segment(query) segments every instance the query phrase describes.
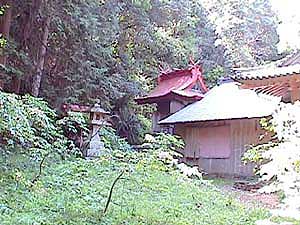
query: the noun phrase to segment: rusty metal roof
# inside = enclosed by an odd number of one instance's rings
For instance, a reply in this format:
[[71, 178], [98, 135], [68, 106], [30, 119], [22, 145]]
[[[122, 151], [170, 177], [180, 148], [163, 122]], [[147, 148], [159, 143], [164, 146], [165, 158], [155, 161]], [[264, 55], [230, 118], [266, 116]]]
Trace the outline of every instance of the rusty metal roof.
[[258, 94], [253, 90], [241, 88], [239, 83], [233, 82], [231, 83], [225, 83], [215, 87], [206, 94], [203, 99], [190, 105], [161, 121], [160, 124], [165, 124], [182, 123], [219, 120], [237, 119], [248, 118], [259, 118], [271, 115], [282, 98]]

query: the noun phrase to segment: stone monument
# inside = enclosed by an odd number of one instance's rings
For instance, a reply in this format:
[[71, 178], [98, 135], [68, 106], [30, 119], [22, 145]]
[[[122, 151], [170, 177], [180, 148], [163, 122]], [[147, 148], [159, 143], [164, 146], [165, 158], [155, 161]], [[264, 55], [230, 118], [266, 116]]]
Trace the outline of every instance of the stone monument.
[[103, 109], [102, 109], [98, 103], [97, 103], [91, 108], [90, 113], [90, 132], [88, 140], [90, 140], [88, 148], [85, 156], [89, 158], [95, 157], [99, 157], [103, 151], [104, 149], [104, 144], [101, 140], [99, 133], [99, 130], [104, 126], [109, 124], [107, 120], [109, 113]]

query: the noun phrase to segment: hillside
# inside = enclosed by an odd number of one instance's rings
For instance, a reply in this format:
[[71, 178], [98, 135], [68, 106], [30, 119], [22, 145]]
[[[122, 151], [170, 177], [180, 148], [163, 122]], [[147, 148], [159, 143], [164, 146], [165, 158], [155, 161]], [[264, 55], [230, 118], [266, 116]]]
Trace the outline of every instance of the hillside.
[[[0, 158], [1, 171], [0, 188], [0, 220], [2, 225], [15, 224], [78, 224], [153, 224], [200, 224], [225, 224], [231, 225], [252, 224], [257, 220], [266, 217], [267, 213], [262, 209], [247, 208], [229, 196], [224, 196], [216, 187], [199, 179], [190, 179], [171, 167], [142, 153], [135, 155], [128, 153], [117, 153], [115, 157], [105, 156], [98, 160], [91, 160], [73, 159], [61, 162], [56, 159], [48, 159], [44, 166], [42, 177], [30, 188], [30, 181], [35, 175], [39, 169], [39, 165], [33, 162], [28, 164], [28, 158], [23, 158], [23, 163], [20, 164], [20, 157], [16, 161], [16, 157]], [[111, 201], [106, 214], [103, 213], [112, 183], [119, 175], [121, 170], [126, 171], [121, 179], [117, 181], [116, 185], [113, 189]]]

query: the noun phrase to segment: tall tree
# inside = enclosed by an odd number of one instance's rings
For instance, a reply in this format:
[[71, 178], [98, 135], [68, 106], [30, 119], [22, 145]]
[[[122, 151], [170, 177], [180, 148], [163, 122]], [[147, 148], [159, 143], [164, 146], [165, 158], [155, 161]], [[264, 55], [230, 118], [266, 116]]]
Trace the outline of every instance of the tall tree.
[[[103, 107], [114, 111], [120, 116], [116, 123], [120, 126], [118, 130], [123, 131], [130, 127], [137, 128], [130, 133], [138, 134], [142, 132], [137, 127], [141, 120], [137, 116], [140, 110], [132, 100], [135, 95], [140, 94], [152, 88], [159, 73], [159, 68], [175, 68], [186, 67], [190, 56], [204, 66], [205, 74], [215, 79], [223, 69], [229, 58], [232, 63], [258, 62], [273, 50], [266, 47], [271, 40], [267, 34], [260, 48], [257, 43], [253, 46], [248, 43], [258, 32], [250, 30], [256, 28], [246, 19], [249, 14], [254, 22], [255, 5], [251, 5], [251, 13], [242, 1], [236, 1], [243, 6], [241, 13], [237, 8], [233, 10], [229, 7], [231, 15], [237, 17], [240, 12], [245, 23], [239, 23], [232, 28], [223, 27], [222, 33], [217, 20], [208, 20], [209, 12], [203, 6], [203, 1], [187, 0], [136, 0], [132, 1], [112, 0], [101, 1], [97, 0], [70, 0], [66, 1], [52, 0], [34, 0], [22, 1], [12, 0], [14, 11], [11, 23], [11, 34], [6, 50], [8, 57], [5, 67], [0, 69], [4, 75], [8, 90], [13, 90], [17, 93], [27, 93], [46, 98], [53, 106], [58, 108], [64, 102], [90, 104], [96, 99], [100, 99]], [[243, 39], [236, 34], [238, 33], [255, 35]], [[215, 6], [218, 13], [224, 13], [223, 6]], [[219, 37], [222, 41], [221, 45], [216, 46], [216, 42]], [[262, 28], [266, 27], [265, 19], [261, 20]], [[246, 46], [247, 52], [241, 51]], [[225, 48], [228, 56], [224, 57]], [[260, 19], [263, 11], [259, 11]], [[270, 27], [274, 26], [271, 21]]]
[[[1, 14], [3, 14], [0, 17], [0, 32], [1, 38], [6, 39], [6, 41], [9, 37], [11, 23], [12, 13], [12, 4], [10, 0], [4, 0], [0, 5]], [[1, 51], [0, 60], [0, 64], [5, 65], [6, 63], [6, 55], [2, 52]]]
[[32, 92], [31, 90], [32, 95], [36, 97], [39, 95], [41, 83], [43, 72], [46, 54], [48, 42], [49, 32], [49, 28], [51, 20], [50, 16], [45, 17], [44, 26], [42, 38], [40, 45], [40, 49], [38, 52], [36, 64], [36, 68], [34, 73], [32, 77]]
[[[5, 50], [4, 52], [5, 45], [9, 37], [11, 23], [12, 13], [12, 5], [10, 0], [5, 0], [1, 2], [0, 7], [0, 65], [4, 66], [6, 65], [7, 57]], [[3, 78], [3, 73], [2, 75], [0, 71], [0, 90], [4, 84], [2, 80]]]
[[226, 53], [229, 59], [230, 66], [255, 66], [269, 60], [276, 58], [278, 54], [276, 45], [279, 41], [279, 37], [277, 33], [277, 23], [275, 14], [272, 10], [269, 0], [209, 0], [205, 0], [203, 5], [208, 9], [211, 21], [215, 23], [219, 39], [217, 43], [226, 46]]

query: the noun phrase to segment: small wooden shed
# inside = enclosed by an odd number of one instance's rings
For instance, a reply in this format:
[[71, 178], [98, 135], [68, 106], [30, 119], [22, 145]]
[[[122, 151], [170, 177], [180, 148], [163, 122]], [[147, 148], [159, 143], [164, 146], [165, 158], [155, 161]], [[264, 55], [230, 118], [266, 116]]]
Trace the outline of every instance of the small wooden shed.
[[229, 83], [225, 83], [215, 87], [207, 93], [203, 99], [188, 106], [176, 113], [161, 121], [160, 124], [171, 124], [175, 125], [175, 133], [181, 136], [185, 142], [185, 148], [182, 152], [186, 161], [191, 164], [197, 165], [202, 169], [209, 174], [214, 174], [236, 176], [249, 176], [253, 175], [253, 165], [249, 164], [245, 165], [241, 160], [247, 145], [258, 143], [260, 136], [263, 132], [258, 121], [263, 117], [267, 117], [271, 115], [281, 98], [272, 97], [260, 94], [259, 96], [254, 90], [240, 88], [240, 83], [232, 82]]

